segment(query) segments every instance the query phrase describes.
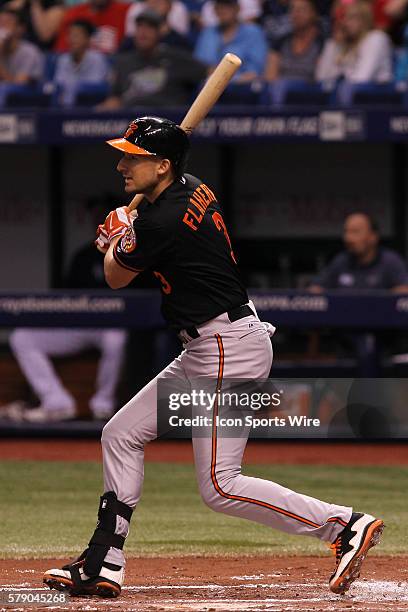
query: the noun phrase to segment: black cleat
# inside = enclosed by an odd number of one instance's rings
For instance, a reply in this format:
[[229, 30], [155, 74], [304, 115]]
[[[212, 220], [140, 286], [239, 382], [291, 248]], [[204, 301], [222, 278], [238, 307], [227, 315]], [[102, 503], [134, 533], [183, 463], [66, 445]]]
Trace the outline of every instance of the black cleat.
[[360, 575], [360, 569], [362, 564], [369, 549], [379, 543], [384, 527], [383, 521], [368, 514], [358, 513], [353, 513], [350, 521], [331, 546], [336, 556], [336, 569], [330, 578], [329, 582], [330, 590], [337, 594], [343, 594], [349, 589], [351, 585]]

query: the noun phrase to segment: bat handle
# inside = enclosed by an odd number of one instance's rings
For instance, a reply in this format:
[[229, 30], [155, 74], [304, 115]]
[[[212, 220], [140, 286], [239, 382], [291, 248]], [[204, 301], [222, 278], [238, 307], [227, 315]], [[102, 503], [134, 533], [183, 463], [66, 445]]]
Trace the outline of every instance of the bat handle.
[[143, 195], [141, 194], [136, 194], [128, 206], [129, 211], [136, 209], [143, 199]]

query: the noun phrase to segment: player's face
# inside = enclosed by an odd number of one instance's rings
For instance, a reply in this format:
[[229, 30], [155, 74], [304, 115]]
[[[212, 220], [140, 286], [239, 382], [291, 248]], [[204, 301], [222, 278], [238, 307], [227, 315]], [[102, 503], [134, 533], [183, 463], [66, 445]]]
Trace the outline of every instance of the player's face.
[[371, 228], [369, 220], [363, 215], [355, 214], [348, 217], [345, 222], [343, 236], [344, 243], [348, 252], [356, 256], [360, 256], [365, 254], [375, 247], [378, 241], [377, 235]]
[[135, 155], [125, 153], [117, 165], [117, 169], [122, 175], [125, 181], [125, 189], [126, 193], [145, 193], [154, 189], [160, 180], [160, 176], [158, 171], [161, 163], [161, 159], [155, 156]]

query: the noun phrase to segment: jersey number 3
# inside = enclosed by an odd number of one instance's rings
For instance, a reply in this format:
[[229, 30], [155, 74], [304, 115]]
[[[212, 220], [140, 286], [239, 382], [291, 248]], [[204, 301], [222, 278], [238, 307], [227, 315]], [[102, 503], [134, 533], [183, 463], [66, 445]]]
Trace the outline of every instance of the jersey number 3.
[[215, 211], [212, 215], [212, 219], [214, 223], [218, 230], [219, 231], [223, 231], [225, 238], [226, 239], [230, 249], [230, 253], [231, 257], [235, 264], [237, 264], [237, 262], [234, 253], [233, 253], [231, 241], [226, 227], [223, 219], [220, 213], [216, 212]]

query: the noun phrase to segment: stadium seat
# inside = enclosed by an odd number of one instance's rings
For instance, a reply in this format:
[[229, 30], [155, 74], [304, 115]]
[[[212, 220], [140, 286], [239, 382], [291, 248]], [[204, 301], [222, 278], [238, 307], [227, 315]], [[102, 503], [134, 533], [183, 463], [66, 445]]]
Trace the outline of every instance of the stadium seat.
[[75, 94], [73, 106], [77, 106], [90, 107], [94, 106], [104, 101], [107, 97], [109, 93], [109, 85], [106, 83], [83, 83], [78, 86]]
[[386, 83], [380, 84], [368, 82], [366, 83], [350, 83], [343, 81], [338, 87], [336, 97], [337, 104], [348, 106], [399, 106], [403, 104], [404, 94], [392, 83]]
[[263, 92], [265, 85], [259, 81], [253, 81], [255, 82], [242, 84], [236, 83], [230, 84], [222, 95], [219, 101], [219, 104], [228, 105], [257, 105], [261, 103]]
[[60, 54], [54, 53], [47, 53], [45, 57], [44, 69], [43, 74], [44, 81], [48, 82], [49, 81], [53, 81], [55, 75], [57, 60]]
[[7, 84], [3, 84], [0, 93], [0, 104], [5, 108], [47, 108], [50, 106], [52, 97], [48, 92], [44, 91], [42, 85], [29, 85]]
[[264, 96], [264, 102], [277, 106], [282, 105], [297, 105], [326, 106], [330, 103], [331, 92], [326, 90], [321, 83], [311, 83], [298, 79], [280, 79], [268, 85], [267, 89], [269, 101]]

